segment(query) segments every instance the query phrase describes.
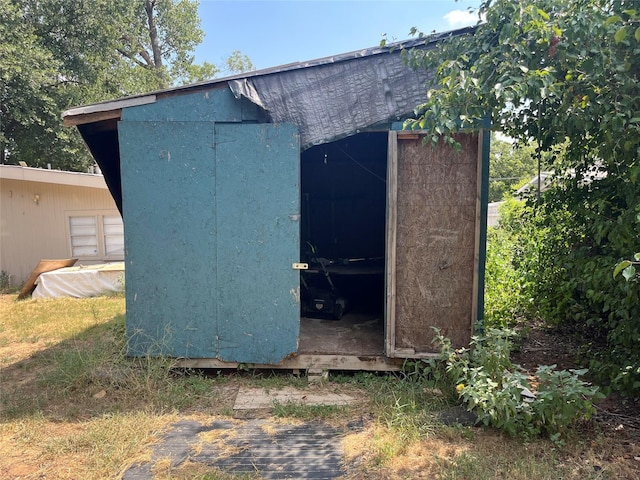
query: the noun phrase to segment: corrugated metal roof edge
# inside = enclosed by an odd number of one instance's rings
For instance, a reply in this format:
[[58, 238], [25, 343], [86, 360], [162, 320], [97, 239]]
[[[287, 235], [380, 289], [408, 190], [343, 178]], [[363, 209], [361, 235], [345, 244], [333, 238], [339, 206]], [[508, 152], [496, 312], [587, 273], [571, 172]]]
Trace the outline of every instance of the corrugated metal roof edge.
[[409, 48], [436, 43], [446, 39], [475, 32], [479, 25], [428, 35], [421, 38], [390, 43], [383, 47], [372, 47], [313, 60], [302, 62], [297, 62], [269, 68], [191, 84], [179, 86], [157, 91], [120, 98], [72, 108], [62, 113], [62, 118], [73, 117], [79, 115], [117, 110], [129, 106], [155, 102], [157, 96], [159, 95], [209, 87], [235, 80], [276, 74], [299, 69], [316, 67], [323, 65], [341, 62], [363, 57], [387, 53], [404, 48]]

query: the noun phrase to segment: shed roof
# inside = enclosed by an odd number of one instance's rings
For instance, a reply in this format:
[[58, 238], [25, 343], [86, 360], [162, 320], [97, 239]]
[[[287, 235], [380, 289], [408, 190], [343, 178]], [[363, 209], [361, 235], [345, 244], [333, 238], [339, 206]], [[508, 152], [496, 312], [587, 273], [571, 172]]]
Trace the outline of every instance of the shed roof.
[[262, 108], [273, 123], [292, 123], [298, 127], [302, 149], [336, 140], [378, 126], [388, 126], [411, 115], [416, 105], [423, 101], [432, 80], [432, 73], [424, 70], [413, 70], [406, 65], [401, 57], [402, 49], [429, 48], [446, 39], [472, 33], [477, 27], [468, 27], [412, 40], [404, 41], [304, 62], [300, 62], [232, 76], [70, 109], [61, 114], [65, 125], [77, 127], [101, 169], [117, 205], [121, 210], [121, 191], [117, 123], [124, 108], [154, 103], [163, 98], [228, 87], [236, 98], [245, 98]]
[[122, 108], [153, 103], [160, 97], [173, 94], [188, 93], [200, 89], [212, 88], [227, 83], [237, 84], [236, 91], [246, 93], [242, 86], [247, 84], [253, 79], [275, 75], [293, 71], [341, 63], [351, 60], [375, 56], [383, 54], [397, 52], [401, 50], [429, 46], [445, 39], [474, 32], [477, 27], [465, 27], [465, 28], [433, 34], [425, 37], [388, 44], [384, 47], [378, 46], [302, 62], [297, 62], [239, 74], [161, 90], [72, 108], [61, 113], [66, 126], [77, 125], [99, 121], [100, 117], [93, 115], [108, 112], [118, 115]]

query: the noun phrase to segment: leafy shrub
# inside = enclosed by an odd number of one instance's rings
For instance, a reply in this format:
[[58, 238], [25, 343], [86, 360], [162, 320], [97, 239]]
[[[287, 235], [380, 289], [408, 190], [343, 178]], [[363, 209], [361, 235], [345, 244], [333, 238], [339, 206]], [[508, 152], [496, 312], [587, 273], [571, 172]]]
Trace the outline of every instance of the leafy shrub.
[[521, 286], [520, 277], [512, 262], [512, 252], [517, 246], [513, 236], [505, 229], [489, 227], [487, 234], [487, 247], [485, 277], [485, 302], [484, 317], [487, 325], [498, 326], [508, 326], [518, 317], [521, 309], [519, 301], [521, 293]]
[[[564, 180], [542, 195], [541, 202], [507, 201], [502, 209], [499, 229], [504, 231], [493, 238], [503, 239], [504, 245], [496, 250], [500, 256], [496, 261], [491, 255], [492, 245], [488, 246], [487, 264], [486, 317], [489, 325], [508, 325], [516, 314], [531, 318], [539, 318], [550, 324], [560, 325], [583, 336], [582, 354], [589, 367], [591, 378], [608, 391], [618, 391], [632, 398], [640, 397], [640, 350], [636, 347], [640, 339], [640, 283], [633, 278], [628, 282], [616, 281], [612, 275], [612, 266], [618, 264], [631, 278], [633, 263], [621, 261], [630, 251], [634, 251], [640, 219], [630, 206], [637, 194], [630, 192], [623, 204], [613, 196], [619, 194], [619, 183], [602, 179], [586, 184]], [[504, 281], [492, 288], [492, 271], [505, 272], [503, 264], [514, 270], [507, 275], [497, 276]]]
[[613, 276], [615, 278], [621, 273], [627, 282], [638, 282], [638, 274], [636, 266], [640, 264], [640, 252], [636, 252], [633, 257], [633, 260], [624, 260], [615, 265]]
[[596, 0], [543, 0], [532, 2], [506, 0], [484, 0], [476, 13], [486, 21], [471, 35], [460, 35], [439, 44], [438, 48], [405, 50], [404, 58], [409, 66], [434, 72], [433, 88], [403, 126], [432, 132], [431, 143], [456, 143], [452, 135], [464, 129], [478, 128], [488, 120], [516, 141], [525, 143], [536, 137], [541, 169], [556, 172], [556, 178], [534, 207], [525, 213], [532, 220], [520, 237], [527, 255], [513, 260], [522, 282], [521, 308], [551, 323], [564, 324], [586, 334], [590, 372], [613, 389], [640, 399], [640, 285], [636, 282], [622, 286], [611, 279], [611, 266], [622, 260], [637, 246], [640, 223], [640, 161], [640, 82], [636, 81], [640, 67], [640, 9], [628, 7], [639, 2]]
[[[587, 370], [556, 371], [554, 366], [540, 366], [531, 380], [519, 365], [512, 364], [510, 357], [514, 332], [508, 329], [488, 328], [484, 334], [473, 336], [470, 349], [452, 349], [450, 341], [438, 332], [435, 339], [440, 348], [440, 366], [434, 361], [426, 362], [425, 375], [437, 375], [441, 388], [447, 384], [446, 391], [456, 391], [459, 398], [469, 410], [475, 412], [480, 423], [500, 429], [511, 435], [527, 437], [543, 434], [558, 442], [570, 426], [581, 419], [589, 419], [595, 412], [594, 399], [603, 397], [598, 388], [590, 385], [580, 378]], [[442, 376], [443, 368], [446, 375]]]

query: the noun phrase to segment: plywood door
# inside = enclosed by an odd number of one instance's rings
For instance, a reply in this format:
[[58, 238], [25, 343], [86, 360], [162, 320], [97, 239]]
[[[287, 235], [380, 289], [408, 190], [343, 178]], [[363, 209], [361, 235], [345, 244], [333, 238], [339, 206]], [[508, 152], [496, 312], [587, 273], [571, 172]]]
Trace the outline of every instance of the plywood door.
[[446, 146], [433, 147], [423, 144], [423, 134], [390, 132], [389, 143], [388, 200], [387, 229], [387, 309], [386, 354], [391, 357], [417, 357], [435, 352], [433, 327], [437, 328], [457, 346], [467, 345], [470, 339], [473, 323], [476, 316], [479, 212], [479, 152], [477, 135], [461, 134], [457, 138], [462, 147], [459, 151]]
[[297, 351], [299, 332], [299, 272], [291, 267], [299, 258], [299, 143], [297, 131], [293, 125], [237, 124], [217, 124], [215, 129], [216, 153], [217, 234], [219, 246], [217, 252], [218, 290], [217, 316], [219, 324], [219, 358], [228, 361], [270, 364], [277, 362], [287, 355]]
[[216, 124], [212, 122], [126, 122], [119, 123], [126, 258], [127, 325], [130, 353], [135, 355], [162, 354], [191, 358], [216, 358], [221, 360], [252, 363], [275, 363], [296, 350], [299, 330], [298, 275], [291, 267], [299, 255], [298, 165], [299, 161], [298, 135], [294, 127], [286, 125]]

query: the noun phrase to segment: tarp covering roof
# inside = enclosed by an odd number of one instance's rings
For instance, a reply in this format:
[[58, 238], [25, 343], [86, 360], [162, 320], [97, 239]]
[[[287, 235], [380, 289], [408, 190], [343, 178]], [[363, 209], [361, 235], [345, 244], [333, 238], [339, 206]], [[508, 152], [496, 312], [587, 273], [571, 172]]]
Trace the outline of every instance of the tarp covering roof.
[[[468, 27], [416, 39], [393, 43], [383, 47], [375, 47], [305, 62], [300, 62], [167, 89], [73, 108], [61, 113], [67, 125], [79, 125], [116, 117], [104, 113], [118, 112], [123, 108], [153, 103], [163, 96], [185, 94], [198, 90], [222, 86], [226, 82], [237, 97], [244, 96], [269, 112], [275, 122], [284, 121], [298, 125], [302, 132], [308, 132], [309, 142], [302, 141], [303, 145], [321, 143], [317, 138], [330, 136], [311, 133], [317, 123], [313, 117], [320, 117], [325, 125], [330, 121], [337, 121], [336, 132], [343, 125], [347, 130], [355, 124], [360, 128], [410, 113], [418, 102], [424, 98], [425, 88], [431, 79], [430, 73], [423, 70], [413, 71], [401, 61], [401, 49], [428, 48], [445, 39], [475, 32], [476, 27]], [[362, 115], [362, 121], [348, 121], [341, 113]], [[359, 97], [366, 98], [370, 101], [355, 105], [353, 100]], [[364, 104], [372, 101], [382, 104], [374, 106]]]
[[412, 113], [416, 105], [425, 99], [426, 87], [431, 81], [431, 74], [425, 70], [413, 71], [404, 64], [398, 53], [384, 55], [370, 55], [351, 60], [326, 64], [311, 68], [290, 70], [276, 75], [267, 75], [231, 80], [227, 83], [236, 97], [243, 96], [265, 109], [274, 123], [288, 122], [296, 125], [299, 130], [302, 149], [335, 140], [382, 123], [387, 123], [405, 118]]

